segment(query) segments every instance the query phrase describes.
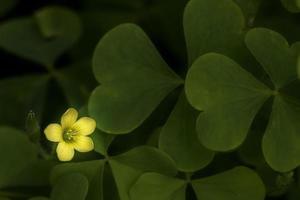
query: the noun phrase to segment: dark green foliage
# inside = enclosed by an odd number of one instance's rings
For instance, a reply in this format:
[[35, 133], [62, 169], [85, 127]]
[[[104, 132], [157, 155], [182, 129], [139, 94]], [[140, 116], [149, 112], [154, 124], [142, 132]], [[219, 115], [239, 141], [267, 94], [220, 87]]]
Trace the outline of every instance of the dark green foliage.
[[[300, 200], [300, 42], [300, 0], [132, 0], [36, 1], [0, 0], [0, 52], [1, 68], [0, 93], [0, 200], [213, 200]], [[80, 116], [88, 116], [96, 120], [97, 128], [91, 136], [94, 143], [94, 151], [87, 153], [76, 153], [72, 161], [63, 163], [58, 160], [56, 154], [56, 143], [48, 142], [43, 132], [47, 124], [59, 122], [63, 112], [71, 106], [79, 110]]]

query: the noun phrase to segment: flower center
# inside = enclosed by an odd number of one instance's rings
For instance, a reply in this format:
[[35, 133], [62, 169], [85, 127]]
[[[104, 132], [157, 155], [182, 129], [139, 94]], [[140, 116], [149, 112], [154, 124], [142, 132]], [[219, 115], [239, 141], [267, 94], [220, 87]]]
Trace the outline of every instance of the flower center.
[[73, 142], [74, 140], [74, 136], [76, 135], [76, 131], [72, 129], [66, 129], [63, 134], [63, 140], [68, 143]]

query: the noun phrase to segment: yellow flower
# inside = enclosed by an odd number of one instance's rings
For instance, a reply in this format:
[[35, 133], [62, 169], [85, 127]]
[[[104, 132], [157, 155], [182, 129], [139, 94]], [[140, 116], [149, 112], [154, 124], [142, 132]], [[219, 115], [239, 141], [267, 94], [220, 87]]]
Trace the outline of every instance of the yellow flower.
[[74, 150], [77, 150], [79, 152], [88, 152], [94, 150], [94, 144], [92, 139], [87, 135], [91, 135], [94, 131], [96, 127], [96, 122], [91, 118], [87, 117], [83, 117], [77, 120], [78, 116], [78, 112], [74, 108], [70, 108], [65, 112], [61, 118], [61, 125], [56, 123], [48, 125], [44, 131], [46, 138], [50, 141], [55, 142], [59, 142], [56, 150], [59, 161], [70, 161], [74, 156]]

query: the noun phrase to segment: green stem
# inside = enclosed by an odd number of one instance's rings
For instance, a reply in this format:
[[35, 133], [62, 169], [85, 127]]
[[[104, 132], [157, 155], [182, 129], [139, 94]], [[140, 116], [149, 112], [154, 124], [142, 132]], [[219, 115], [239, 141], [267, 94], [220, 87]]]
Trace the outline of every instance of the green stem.
[[53, 65], [48, 65], [46, 66], [45, 66], [48, 71], [53, 77], [57, 78], [59, 75], [58, 71], [55, 69]]
[[191, 182], [191, 178], [193, 174], [193, 173], [186, 172], [185, 174], [186, 176], [186, 180], [189, 184]]

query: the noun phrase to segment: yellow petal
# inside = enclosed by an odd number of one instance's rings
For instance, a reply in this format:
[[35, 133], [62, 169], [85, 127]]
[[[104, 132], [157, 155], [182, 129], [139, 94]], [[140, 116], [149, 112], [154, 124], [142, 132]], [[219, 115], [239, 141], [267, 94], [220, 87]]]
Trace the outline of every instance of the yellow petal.
[[89, 135], [93, 133], [96, 127], [96, 123], [94, 119], [87, 117], [83, 117], [79, 119], [72, 127], [72, 129], [76, 130], [77, 134], [80, 135], [85, 135], [83, 136]]
[[90, 137], [82, 136], [77, 136], [77, 137], [73, 139], [75, 140], [73, 144], [75, 149], [80, 152], [88, 152], [93, 150], [94, 149], [94, 145], [93, 141]]
[[45, 134], [47, 139], [50, 141], [54, 142], [58, 142], [62, 141], [62, 137], [63, 131], [62, 127], [58, 124], [51, 124], [47, 126], [44, 131]]
[[58, 145], [56, 150], [58, 158], [61, 161], [68, 161], [72, 160], [72, 159], [74, 156], [74, 149], [72, 144], [69, 144], [64, 142], [60, 142]]
[[63, 115], [61, 118], [61, 122], [63, 129], [69, 128], [72, 127], [72, 126], [76, 121], [78, 117], [78, 112], [73, 108], [69, 108]]

